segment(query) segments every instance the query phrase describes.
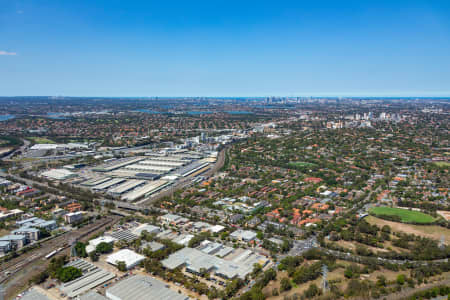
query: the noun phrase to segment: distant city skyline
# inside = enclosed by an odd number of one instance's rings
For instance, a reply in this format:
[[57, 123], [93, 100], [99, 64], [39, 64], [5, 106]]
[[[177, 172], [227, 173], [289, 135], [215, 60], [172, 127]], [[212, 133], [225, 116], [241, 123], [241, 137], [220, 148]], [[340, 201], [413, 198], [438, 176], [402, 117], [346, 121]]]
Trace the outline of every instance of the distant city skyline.
[[267, 97], [271, 96], [314, 97], [450, 97], [450, 1], [401, 0], [397, 1], [261, 1], [139, 1], [129, 2], [98, 0], [88, 1], [12, 0], [3, 4], [0, 14], [0, 96], [168, 97]]

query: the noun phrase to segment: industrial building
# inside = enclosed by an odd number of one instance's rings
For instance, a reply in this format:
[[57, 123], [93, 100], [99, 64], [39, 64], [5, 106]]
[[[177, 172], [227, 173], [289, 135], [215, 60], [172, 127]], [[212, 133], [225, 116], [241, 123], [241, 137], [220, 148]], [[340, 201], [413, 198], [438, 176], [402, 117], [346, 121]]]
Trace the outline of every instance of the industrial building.
[[121, 178], [115, 178], [97, 185], [92, 187], [93, 190], [99, 190], [97, 191], [105, 190], [109, 188], [119, 184], [125, 181], [125, 179]]
[[105, 182], [112, 179], [109, 177], [94, 177], [82, 183], [81, 184], [81, 185], [91, 187], [91, 186], [95, 186]]
[[128, 158], [116, 159], [107, 163], [106, 163], [101, 166], [95, 168], [92, 170], [99, 172], [107, 172], [115, 170], [137, 162], [144, 159], [144, 157], [136, 157], [138, 158], [131, 157], [133, 158]]
[[182, 217], [178, 215], [168, 213], [159, 217], [161, 221], [165, 224], [169, 225], [170, 224], [175, 225], [188, 223], [189, 219]]
[[106, 290], [106, 297], [112, 300], [130, 300], [153, 299], [185, 300], [191, 299], [187, 296], [176, 292], [167, 287], [165, 283], [149, 276], [135, 275], [121, 281]]
[[142, 172], [147, 172], [159, 174], [163, 174], [169, 172], [176, 168], [169, 166], [158, 166], [139, 164], [131, 164], [133, 165], [129, 165], [124, 168], [126, 170], [130, 170]]
[[[107, 160], [101, 165], [93, 168], [88, 171], [87, 179], [80, 180], [79, 184], [89, 188], [96, 192], [105, 192], [122, 200], [132, 202], [147, 197], [164, 189], [170, 185], [175, 183], [178, 179], [189, 176], [194, 177], [208, 170], [213, 159], [205, 158], [206, 154], [186, 151], [168, 151], [148, 152], [143, 156]], [[99, 176], [92, 175], [91, 171], [98, 172]]]
[[141, 246], [140, 248], [141, 250], [148, 249], [153, 252], [165, 249], [166, 247], [165, 245], [157, 242], [153, 242], [154, 241], [150, 242], [144, 242]]
[[127, 193], [123, 195], [121, 199], [127, 201], [134, 201], [142, 197], [146, 197], [162, 189], [171, 183], [165, 180], [155, 180], [157, 181], [152, 181]]
[[94, 291], [91, 291], [87, 293], [77, 297], [77, 300], [109, 300], [106, 297]]
[[136, 235], [140, 236], [143, 231], [145, 231], [149, 233], [150, 234], [157, 234], [162, 231], [161, 230], [160, 227], [149, 224], [142, 224], [132, 230], [132, 233]]
[[65, 267], [72, 266], [81, 270], [83, 275], [76, 279], [66, 283], [62, 283], [59, 289], [67, 295], [67, 296], [72, 298], [82, 294], [116, 277], [115, 275], [105, 270], [100, 268], [89, 262], [82, 259], [77, 259], [65, 265]]
[[172, 239], [173, 242], [178, 244], [181, 245], [187, 246], [192, 238], [194, 238], [194, 235], [190, 234], [181, 234], [175, 238]]
[[184, 161], [173, 161], [175, 160], [168, 161], [157, 159], [158, 160], [154, 159], [155, 160], [144, 160], [139, 162], [139, 164], [155, 166], [163, 166], [176, 168], [184, 165], [188, 162]]
[[90, 240], [88, 245], [86, 247], [86, 251], [88, 254], [96, 250], [96, 247], [101, 243], [107, 243], [113, 245], [115, 241], [117, 241], [118, 240], [113, 237], [109, 236], [100, 236], [100, 237]]
[[179, 176], [181, 177], [185, 177], [190, 175], [198, 171], [203, 170], [207, 171], [206, 170], [209, 165], [209, 162], [207, 162], [204, 160], [197, 160], [199, 161], [194, 161], [194, 162], [190, 164], [180, 168], [175, 171], [174, 174]]
[[141, 180], [128, 180], [113, 188], [108, 190], [108, 194], [109, 193], [114, 196], [119, 196], [145, 183], [145, 181]]
[[257, 234], [255, 232], [248, 230], [243, 230], [239, 229], [230, 234], [230, 237], [233, 239], [242, 241], [247, 242], [251, 241], [255, 239], [256, 239]]
[[124, 241], [128, 243], [132, 242], [137, 239], [138, 239], [138, 236], [132, 233], [131, 231], [127, 230], [121, 230], [107, 234], [117, 240], [119, 240]]
[[[269, 261], [266, 257], [256, 254], [250, 250], [245, 250], [231, 259], [223, 259], [211, 254], [207, 254], [202, 250], [186, 247], [172, 254], [166, 259], [161, 262], [164, 267], [172, 270], [179, 267], [185, 267], [186, 271], [197, 275], [202, 273], [202, 269], [208, 272], [212, 272], [217, 276], [227, 279], [239, 278], [244, 279], [246, 275], [252, 272], [255, 263], [265, 266]], [[229, 249], [211, 243], [211, 246], [205, 245], [209, 248], [208, 253], [217, 253], [223, 249], [230, 253]], [[206, 249], [204, 245], [202, 249]]]
[[41, 175], [42, 176], [48, 179], [53, 180], [64, 180], [76, 177], [78, 176], [77, 174], [66, 169], [65, 169], [61, 168], [63, 169], [53, 169], [46, 171], [42, 172]]
[[107, 257], [106, 262], [115, 266], [117, 266], [118, 262], [124, 262], [126, 266], [127, 269], [132, 269], [145, 259], [145, 257], [134, 252], [134, 251], [127, 249], [122, 249], [117, 252], [112, 254]]
[[51, 299], [39, 291], [34, 287], [27, 291], [26, 291], [20, 299], [23, 300], [49, 300]]

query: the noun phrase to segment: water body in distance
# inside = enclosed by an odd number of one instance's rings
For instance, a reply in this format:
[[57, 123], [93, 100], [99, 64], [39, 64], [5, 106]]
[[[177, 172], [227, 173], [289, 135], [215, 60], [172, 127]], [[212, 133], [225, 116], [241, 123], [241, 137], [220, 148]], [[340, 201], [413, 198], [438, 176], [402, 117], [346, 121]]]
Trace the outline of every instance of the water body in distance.
[[136, 112], [141, 112], [151, 114], [162, 114], [162, 112], [155, 111], [147, 109], [137, 109], [133, 111]]
[[0, 121], [4, 121], [9, 120], [15, 118], [15, 116], [13, 115], [0, 115]]
[[210, 114], [214, 113], [210, 111], [187, 111], [186, 114], [193, 115], [209, 114]]
[[253, 112], [249, 111], [226, 111], [226, 113], [234, 115], [239, 115], [254, 114]]
[[67, 114], [63, 113], [52, 112], [48, 112], [47, 114], [47, 118], [54, 119], [67, 119]]

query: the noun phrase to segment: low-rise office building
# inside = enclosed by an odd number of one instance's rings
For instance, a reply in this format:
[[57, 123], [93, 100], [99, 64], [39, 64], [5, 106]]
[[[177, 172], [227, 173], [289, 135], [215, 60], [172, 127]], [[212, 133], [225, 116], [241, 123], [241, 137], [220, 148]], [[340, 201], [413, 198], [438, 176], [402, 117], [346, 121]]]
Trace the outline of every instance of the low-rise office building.
[[79, 211], [77, 212], [69, 213], [65, 215], [64, 216], [65, 222], [69, 224], [71, 224], [79, 222], [83, 220], [83, 213]]
[[26, 245], [27, 239], [25, 235], [18, 235], [10, 234], [12, 235], [7, 235], [0, 237], [0, 242], [3, 241], [9, 242], [11, 245], [11, 249], [19, 249]]

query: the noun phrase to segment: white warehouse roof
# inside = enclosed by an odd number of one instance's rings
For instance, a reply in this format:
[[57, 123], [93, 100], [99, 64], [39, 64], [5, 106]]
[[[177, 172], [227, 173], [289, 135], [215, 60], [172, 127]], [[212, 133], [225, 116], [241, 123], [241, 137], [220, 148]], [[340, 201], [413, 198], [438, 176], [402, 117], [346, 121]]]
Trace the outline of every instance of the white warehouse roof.
[[140, 180], [127, 180], [127, 181], [109, 190], [109, 193], [116, 194], [122, 194], [144, 183], [146, 181]]
[[40, 174], [43, 176], [51, 179], [62, 180], [72, 177], [77, 176], [77, 174], [70, 171], [66, 169], [50, 169], [52, 170], [45, 171]]
[[131, 201], [133, 201], [141, 197], [154, 192], [165, 186], [168, 182], [164, 180], [156, 180], [135, 189], [129, 192], [122, 196], [122, 200]]
[[132, 233], [137, 235], [140, 236], [140, 234], [144, 231], [146, 231], [151, 234], [156, 234], [160, 232], [161, 232], [161, 228], [150, 224], [141, 224], [141, 225], [137, 227], [132, 230]]
[[145, 259], [145, 257], [134, 252], [134, 251], [128, 249], [124, 249], [108, 256], [106, 260], [109, 263], [113, 265], [117, 265], [117, 263], [121, 261], [125, 262], [127, 269], [130, 269], [134, 267], [139, 264], [139, 263]]
[[90, 240], [88, 246], [87, 244], [86, 249], [87, 253], [90, 253], [96, 250], [96, 248], [100, 243], [104, 242], [109, 244], [113, 243], [118, 240], [113, 237], [109, 236], [100, 236], [100, 237]]

